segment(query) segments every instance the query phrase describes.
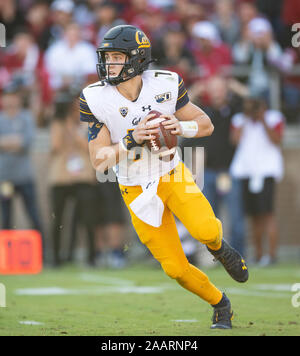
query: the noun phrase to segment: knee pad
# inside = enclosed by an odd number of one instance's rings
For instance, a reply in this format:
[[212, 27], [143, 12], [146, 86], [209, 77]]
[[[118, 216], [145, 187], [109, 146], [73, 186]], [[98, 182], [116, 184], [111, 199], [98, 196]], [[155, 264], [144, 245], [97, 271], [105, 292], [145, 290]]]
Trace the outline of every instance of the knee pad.
[[177, 262], [179, 261], [165, 261], [167, 262], [162, 262], [161, 265], [164, 271], [170, 278], [175, 279], [180, 279], [187, 271], [189, 267], [188, 262], [186, 267], [184, 264]]
[[215, 217], [209, 217], [205, 219], [198, 223], [197, 232], [197, 236], [196, 238], [201, 242], [205, 244], [213, 242], [221, 238], [222, 238], [222, 225], [220, 221], [220, 220]]

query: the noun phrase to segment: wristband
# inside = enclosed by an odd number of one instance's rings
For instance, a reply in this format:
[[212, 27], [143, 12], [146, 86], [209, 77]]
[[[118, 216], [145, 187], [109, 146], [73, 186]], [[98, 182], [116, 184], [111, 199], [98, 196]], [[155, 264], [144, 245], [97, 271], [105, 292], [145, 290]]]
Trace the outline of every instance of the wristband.
[[183, 133], [182, 134], [181, 136], [187, 138], [191, 138], [196, 136], [198, 132], [198, 123], [195, 121], [180, 121], [180, 125]]
[[143, 142], [142, 144], [139, 144], [134, 140], [133, 135], [133, 130], [132, 130], [128, 132], [128, 134], [121, 139], [121, 143], [123, 147], [126, 151], [130, 151], [131, 149], [135, 147], [139, 147], [143, 146]]

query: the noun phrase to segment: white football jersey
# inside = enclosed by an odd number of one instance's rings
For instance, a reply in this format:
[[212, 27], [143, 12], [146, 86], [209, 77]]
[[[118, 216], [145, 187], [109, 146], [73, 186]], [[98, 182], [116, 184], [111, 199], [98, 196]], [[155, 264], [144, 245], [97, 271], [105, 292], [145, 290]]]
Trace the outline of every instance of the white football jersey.
[[[134, 101], [129, 100], [119, 93], [116, 87], [103, 82], [99, 82], [89, 85], [83, 90], [81, 98], [81, 114], [86, 116], [82, 121], [88, 121], [88, 115], [92, 116], [100, 122], [105, 124], [110, 133], [111, 139], [113, 144], [118, 143], [129, 131], [134, 129], [143, 118], [148, 115], [151, 110], [156, 110], [164, 114], [174, 114], [178, 107], [178, 102], [182, 108], [188, 101], [187, 93], [182, 80], [177, 73], [163, 70], [147, 70], [142, 75], [143, 86], [138, 98]], [[177, 150], [171, 162], [165, 162], [159, 159], [157, 155], [151, 153], [145, 144], [142, 148], [138, 147], [134, 149], [128, 154], [128, 158], [119, 162], [114, 168], [120, 184], [125, 185], [141, 185], [165, 174], [174, 168], [179, 162], [179, 156]]]

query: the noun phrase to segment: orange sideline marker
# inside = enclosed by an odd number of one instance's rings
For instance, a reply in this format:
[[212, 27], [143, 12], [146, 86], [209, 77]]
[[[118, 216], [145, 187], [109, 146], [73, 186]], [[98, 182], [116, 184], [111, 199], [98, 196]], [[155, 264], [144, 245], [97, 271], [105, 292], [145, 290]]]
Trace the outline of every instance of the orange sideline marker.
[[0, 274], [38, 274], [42, 269], [42, 241], [40, 233], [35, 230], [0, 230]]

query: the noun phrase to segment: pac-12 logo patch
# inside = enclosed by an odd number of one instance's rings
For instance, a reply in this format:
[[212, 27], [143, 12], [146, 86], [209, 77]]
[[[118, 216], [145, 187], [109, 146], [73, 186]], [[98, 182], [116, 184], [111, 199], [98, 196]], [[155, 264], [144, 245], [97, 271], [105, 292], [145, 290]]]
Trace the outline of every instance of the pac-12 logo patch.
[[167, 93], [160, 94], [155, 96], [155, 99], [157, 103], [161, 103], [171, 100], [171, 92], [165, 92]]
[[119, 108], [119, 111], [124, 118], [125, 118], [128, 113], [128, 108], [126, 107], [123, 107]]

